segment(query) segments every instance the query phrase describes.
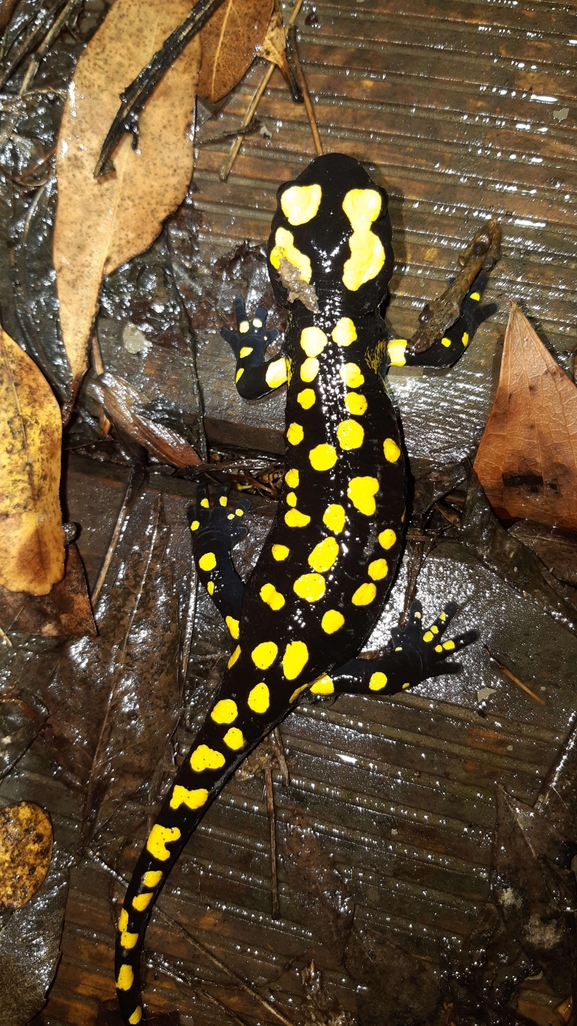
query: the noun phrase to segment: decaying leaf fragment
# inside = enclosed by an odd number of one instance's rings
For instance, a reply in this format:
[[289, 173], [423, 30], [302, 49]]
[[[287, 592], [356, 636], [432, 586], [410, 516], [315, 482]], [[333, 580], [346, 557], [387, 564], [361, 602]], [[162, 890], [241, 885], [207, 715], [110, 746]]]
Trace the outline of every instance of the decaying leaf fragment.
[[569, 530], [577, 530], [577, 389], [547, 351], [518, 307], [513, 303], [506, 332], [499, 383], [494, 403], [479, 448], [474, 468], [493, 508], [498, 516], [509, 518], [519, 517]]
[[3, 808], [0, 812], [0, 911], [13, 910], [21, 907], [29, 901], [40, 887], [46, 876], [51, 860], [53, 837], [52, 826], [49, 818], [39, 805], [23, 801]]
[[200, 33], [202, 45], [202, 61], [197, 93], [204, 99], [214, 102], [218, 101], [235, 87], [247, 71], [265, 39], [273, 10], [273, 0], [226, 0]]
[[20, 347], [0, 327], [0, 584], [9, 590], [44, 595], [63, 577], [65, 552], [59, 498], [62, 423], [58, 403], [40, 370]]
[[57, 163], [59, 197], [54, 236], [54, 255], [63, 339], [76, 384], [86, 369], [86, 352], [102, 277], [147, 248], [158, 234], [165, 218], [179, 206], [185, 195], [193, 169], [192, 124], [201, 49], [198, 37], [193, 38], [179, 58], [163, 77], [140, 117], [138, 147], [133, 150], [129, 136], [122, 139], [113, 156], [114, 170], [97, 180], [92, 176], [105, 137], [116, 112], [119, 96], [134, 79], [171, 32], [186, 18], [194, 3], [190, 0], [117, 0], [78, 63], [70, 88], [58, 140]]
[[292, 76], [286, 53], [287, 39], [281, 11], [279, 5], [275, 2], [270, 20], [264, 40], [257, 48], [258, 55], [279, 67], [286, 79], [290, 80]]

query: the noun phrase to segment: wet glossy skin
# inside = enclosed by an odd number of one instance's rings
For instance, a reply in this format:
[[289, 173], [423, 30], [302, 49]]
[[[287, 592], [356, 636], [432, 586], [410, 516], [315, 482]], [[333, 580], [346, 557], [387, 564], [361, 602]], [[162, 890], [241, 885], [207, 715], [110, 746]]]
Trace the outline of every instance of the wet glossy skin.
[[[377, 311], [393, 269], [386, 196], [354, 159], [336, 154], [316, 159], [295, 182], [282, 187], [269, 241], [269, 265], [276, 296], [291, 309], [283, 356], [266, 361], [266, 312], [260, 309], [251, 323], [238, 302], [239, 331], [224, 333], [237, 357], [237, 388], [248, 398], [255, 398], [288, 381], [286, 476], [276, 519], [245, 589], [230, 560], [230, 547], [239, 536], [238, 520], [222, 495], [212, 510], [206, 497], [192, 514], [193, 544], [199, 576], [226, 619], [235, 646], [214, 703], [164, 803], [134, 872], [120, 919], [116, 969], [118, 993], [125, 1021], [133, 1025], [143, 1020], [138, 984], [138, 958], [151, 907], [173, 864], [206, 809], [250, 750], [288, 713], [306, 689], [323, 696], [345, 691], [387, 695], [451, 668], [446, 656], [474, 639], [473, 633], [442, 643], [442, 633], [454, 610], [448, 606], [429, 630], [423, 632], [417, 606], [405, 631], [395, 633], [395, 649], [372, 661], [356, 659], [382, 611], [401, 556], [406, 493], [406, 470], [397, 418], [376, 371], [388, 354], [392, 363], [416, 362], [444, 366], [456, 361], [469, 341], [470, 325], [461, 320], [425, 354], [410, 361], [405, 340], [389, 340]], [[474, 306], [480, 297], [474, 292], [467, 302]]]

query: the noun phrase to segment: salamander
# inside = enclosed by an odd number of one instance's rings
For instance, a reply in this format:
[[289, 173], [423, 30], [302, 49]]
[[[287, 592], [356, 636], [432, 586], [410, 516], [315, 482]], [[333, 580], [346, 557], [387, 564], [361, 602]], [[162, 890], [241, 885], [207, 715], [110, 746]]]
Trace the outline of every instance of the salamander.
[[455, 673], [462, 668], [450, 658], [478, 637], [472, 630], [447, 640], [445, 632], [457, 608], [449, 602], [430, 626], [424, 626], [420, 603], [413, 603], [405, 627], [393, 629], [390, 647], [375, 659], [357, 658], [384, 608], [402, 555], [407, 493], [407, 467], [398, 420], [381, 378], [388, 365], [450, 366], [461, 356], [485, 314], [479, 303], [483, 283], [470, 287], [455, 324], [424, 353], [414, 354], [406, 339], [392, 338], [378, 312], [394, 267], [386, 193], [353, 157], [333, 153], [315, 159], [295, 180], [280, 187], [268, 248], [268, 265], [275, 297], [290, 310], [282, 354], [266, 358], [266, 350], [277, 334], [266, 327], [267, 311], [260, 306], [249, 319], [241, 299], [235, 301], [237, 327], [221, 331], [236, 356], [236, 386], [245, 399], [259, 398], [286, 384], [286, 471], [276, 518], [246, 585], [235, 570], [230, 550], [245, 533], [242, 520], [247, 504], [240, 499], [233, 508], [224, 489], [212, 503], [203, 489], [189, 515], [197, 573], [225, 620], [233, 643], [228, 665], [205, 720], [164, 801], [130, 881], [118, 925], [116, 985], [124, 1022], [132, 1026], [144, 1020], [139, 983], [140, 953], [153, 904], [179, 854], [214, 799], [245, 757], [308, 693], [319, 697], [354, 693], [383, 698], [440, 674]]

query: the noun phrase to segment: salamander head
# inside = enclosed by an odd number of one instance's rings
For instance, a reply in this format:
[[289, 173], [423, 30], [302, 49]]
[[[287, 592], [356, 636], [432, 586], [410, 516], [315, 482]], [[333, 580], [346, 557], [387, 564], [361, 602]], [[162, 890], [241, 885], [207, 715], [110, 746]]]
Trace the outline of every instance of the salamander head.
[[342, 154], [328, 154], [315, 159], [294, 182], [285, 183], [278, 191], [277, 210], [273, 219], [268, 247], [269, 270], [276, 297], [285, 307], [298, 299], [314, 312], [329, 305], [344, 305], [358, 315], [376, 308], [384, 298], [393, 268], [390, 224], [385, 190], [377, 186], [357, 160]]

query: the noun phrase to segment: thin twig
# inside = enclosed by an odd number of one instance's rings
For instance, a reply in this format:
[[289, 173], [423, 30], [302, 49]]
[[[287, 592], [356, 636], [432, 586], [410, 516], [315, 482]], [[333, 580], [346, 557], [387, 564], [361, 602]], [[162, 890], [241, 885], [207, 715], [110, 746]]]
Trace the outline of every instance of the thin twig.
[[303, 72], [298, 51], [296, 31], [296, 26], [292, 23], [287, 34], [290, 44], [291, 54], [294, 65], [296, 79], [302, 94], [305, 107], [308, 118], [315, 149], [318, 156], [323, 155], [323, 150], [313, 105], [305, 76]]
[[92, 609], [96, 610], [97, 603], [121, 533], [132, 498], [132, 494], [134, 482], [134, 471], [131, 469], [121, 508], [118, 515], [111, 540], [95, 586], [91, 596]]
[[68, 18], [72, 9], [80, 3], [80, 0], [68, 0], [64, 8], [51, 27], [38, 48], [35, 54], [32, 56], [27, 69], [19, 92], [21, 95], [27, 91], [29, 83], [32, 81], [38, 69], [40, 62]]
[[267, 813], [269, 822], [270, 848], [271, 876], [272, 908], [272, 917], [277, 920], [280, 916], [280, 909], [278, 889], [277, 855], [276, 850], [276, 818], [274, 802], [274, 795], [271, 766], [269, 761], [264, 768]]
[[489, 657], [497, 666], [502, 673], [516, 684], [538, 703], [545, 707], [546, 701], [539, 696], [536, 695], [525, 683], [520, 680], [505, 666], [494, 656], [486, 645], [483, 645]]

